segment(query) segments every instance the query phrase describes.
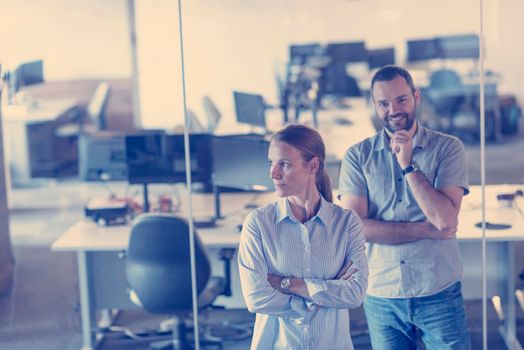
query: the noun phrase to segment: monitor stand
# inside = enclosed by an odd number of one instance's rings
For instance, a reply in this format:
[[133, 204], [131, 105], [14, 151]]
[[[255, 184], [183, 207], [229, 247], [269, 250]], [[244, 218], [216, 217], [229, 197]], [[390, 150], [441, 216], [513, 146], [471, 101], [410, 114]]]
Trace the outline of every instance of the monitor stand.
[[220, 193], [220, 187], [218, 186], [213, 185], [213, 189], [215, 205], [215, 218], [216, 220], [220, 219], [224, 219], [223, 218], [221, 215]]
[[149, 207], [148, 194], [148, 190], [147, 183], [144, 183], [143, 186], [143, 212], [145, 213], [149, 212], [150, 206]]
[[[220, 204], [219, 191], [218, 187], [214, 186], [215, 200], [215, 216], [193, 216], [193, 223], [196, 228], [208, 228], [216, 226], [216, 219], [222, 218], [220, 215]], [[150, 211], [150, 206], [148, 198], [148, 184], [143, 182], [143, 212], [146, 213]]]

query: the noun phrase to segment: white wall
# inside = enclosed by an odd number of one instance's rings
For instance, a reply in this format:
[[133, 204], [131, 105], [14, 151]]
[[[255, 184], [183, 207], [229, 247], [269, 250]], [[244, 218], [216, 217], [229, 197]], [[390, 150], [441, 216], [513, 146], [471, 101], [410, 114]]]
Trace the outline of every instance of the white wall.
[[[205, 116], [200, 102], [203, 95], [209, 95], [215, 100], [226, 118], [234, 118], [232, 90], [241, 90], [261, 93], [270, 102], [276, 102], [275, 67], [285, 62], [289, 43], [364, 40], [370, 49], [393, 45], [396, 49], [398, 63], [404, 64], [406, 39], [422, 38], [439, 35], [463, 33], [478, 33], [480, 29], [479, 0], [445, 0], [436, 2], [408, 0], [392, 2], [385, 0], [368, 0], [358, 1], [336, 0], [325, 2], [314, 0], [277, 0], [261, 1], [225, 0], [218, 2], [200, 0], [184, 1], [183, 14], [187, 93], [189, 107], [195, 110], [200, 118]], [[486, 8], [488, 59], [486, 67], [501, 72], [504, 77], [508, 68], [503, 62], [507, 56], [512, 56], [513, 45], [501, 46], [500, 32], [513, 30], [505, 22], [498, 19], [505, 13], [500, 7], [524, 8], [524, 4], [515, 4], [516, 0], [489, 0]], [[158, 26], [158, 22], [144, 22], [139, 24], [139, 40], [145, 40], [151, 45], [153, 38], [171, 50], [168, 54], [174, 63], [179, 53], [175, 30], [178, 25], [176, 4], [166, 5], [167, 1], [147, 2], [148, 16], [154, 17], [154, 11], [161, 12], [161, 23], [168, 22], [172, 24], [167, 34], [162, 33], [164, 25]], [[175, 104], [173, 100], [181, 98], [180, 87], [162, 85], [161, 80], [176, 81], [181, 75], [175, 71], [169, 78], [163, 73], [168, 71], [163, 64], [145, 65], [144, 57], [151, 53], [141, 51], [141, 77], [149, 82], [156, 80], [155, 85], [169, 90], [171, 100], [161, 92], [156, 91], [157, 102], [165, 98], [167, 105]], [[177, 106], [171, 113], [167, 111], [150, 113], [147, 107], [143, 106], [144, 116], [163, 114], [172, 124], [181, 114], [181, 106]], [[524, 90], [524, 86], [512, 84], [510, 88], [519, 95]], [[148, 25], [159, 30], [148, 30], [147, 36], [142, 33]], [[467, 62], [469, 69], [476, 67], [473, 62]]]
[[45, 80], [54, 80], [76, 78], [129, 77], [131, 73], [131, 64], [127, 18], [126, 0], [0, 0], [0, 22], [2, 28], [0, 32], [0, 60], [4, 65], [4, 69], [13, 68], [23, 62], [36, 59], [43, 59]]
[[[225, 118], [234, 118], [231, 92], [235, 89], [262, 93], [269, 102], [276, 102], [274, 73], [276, 65], [285, 61], [289, 42], [365, 40], [368, 47], [396, 46], [398, 63], [403, 63], [405, 55], [405, 40], [443, 34], [479, 32], [479, 0], [453, 0], [431, 1], [401, 0], [393, 2], [386, 0], [331, 0], [327, 2], [315, 0], [225, 0], [219, 1], [192, 0], [183, 2], [183, 16], [188, 104], [203, 120], [202, 95], [208, 95], [216, 101]], [[131, 75], [126, 0], [0, 0], [2, 24], [0, 59], [6, 69], [26, 60], [44, 58], [46, 80], [75, 78], [112, 77], [127, 77]], [[182, 123], [182, 98], [179, 44], [178, 37], [178, 7], [176, 0], [137, 0], [137, 22], [142, 116], [146, 127], [169, 127]], [[485, 0], [485, 26], [487, 47], [486, 66], [502, 74], [501, 90], [515, 93], [524, 103], [524, 84], [520, 77], [524, 76], [524, 48], [517, 43], [518, 33], [523, 32], [524, 24], [511, 14], [524, 12], [524, 2], [517, 0]]]
[[501, 83], [498, 91], [516, 94], [521, 104], [524, 104], [524, 47], [521, 43], [524, 32], [524, 21], [518, 20], [516, 14], [524, 13], [524, 2], [520, 0], [506, 0], [500, 1], [494, 0], [490, 0], [491, 4], [489, 3], [486, 24], [489, 30], [487, 34], [487, 46], [486, 59], [489, 67], [494, 69], [501, 74]]
[[138, 56], [141, 112], [142, 126], [150, 128], [170, 128], [178, 124], [183, 124], [182, 83], [182, 78], [177, 1], [167, 0], [156, 0], [154, 1], [136, 1], [136, 12], [137, 44]]

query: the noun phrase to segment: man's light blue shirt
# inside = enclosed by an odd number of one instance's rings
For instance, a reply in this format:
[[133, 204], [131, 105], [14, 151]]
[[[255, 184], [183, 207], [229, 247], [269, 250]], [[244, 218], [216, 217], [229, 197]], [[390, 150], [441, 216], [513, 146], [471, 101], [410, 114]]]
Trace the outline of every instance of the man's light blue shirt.
[[[461, 280], [463, 276], [462, 263], [456, 238], [443, 240], [433, 239], [424, 239], [404, 244], [390, 245], [368, 243], [369, 278], [368, 295], [389, 298], [406, 298], [432, 295]], [[340, 195], [346, 194], [368, 197], [368, 218], [392, 222], [418, 222], [427, 220], [415, 199], [390, 148], [387, 133], [383, 130], [375, 135], [349, 148], [345, 155], [342, 163], [338, 190]], [[427, 129], [418, 124], [418, 129], [413, 139], [413, 160], [417, 162], [428, 181], [438, 190], [451, 186], [462, 187], [465, 194], [469, 193], [467, 166], [464, 147], [461, 141], [455, 137]]]
[[[257, 313], [251, 349], [353, 349], [350, 334], [348, 308], [355, 308], [361, 305], [366, 291], [368, 272], [362, 223], [356, 214], [322, 199], [318, 213], [305, 223], [301, 223], [293, 216], [287, 199], [283, 198], [274, 203], [251, 212], [244, 222], [241, 238], [238, 260], [243, 295], [249, 310]], [[267, 280], [267, 273], [283, 276], [299, 277], [305, 280], [311, 299], [307, 300], [299, 296], [284, 294], [274, 289]], [[336, 280], [337, 274], [349, 259], [353, 262], [352, 267], [359, 269], [349, 280]]]

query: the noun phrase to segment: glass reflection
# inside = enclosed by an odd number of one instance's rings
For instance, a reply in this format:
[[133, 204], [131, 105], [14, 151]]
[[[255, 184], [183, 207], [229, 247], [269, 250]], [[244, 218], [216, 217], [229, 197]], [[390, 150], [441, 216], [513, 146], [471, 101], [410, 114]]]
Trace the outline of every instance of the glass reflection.
[[[523, 8], [523, 3], [508, 1], [497, 2], [489, 0], [486, 4], [485, 19], [485, 40], [486, 46], [485, 69], [486, 91], [485, 95], [486, 113], [485, 177], [487, 185], [485, 198], [486, 220], [490, 225], [486, 227], [488, 258], [487, 273], [488, 277], [488, 311], [504, 321], [498, 331], [508, 348], [520, 347], [517, 326], [519, 312], [523, 306], [522, 291], [523, 285], [522, 272], [524, 261], [521, 254], [515, 253], [522, 249], [522, 231], [524, 202], [519, 191], [524, 190], [524, 159], [520, 150], [524, 149], [521, 105], [524, 97], [519, 77], [523, 70], [523, 65], [516, 62], [524, 58], [524, 50], [515, 47], [511, 43], [524, 27], [518, 20], [504, 20], [508, 14]], [[490, 346], [494, 344], [496, 325], [488, 324], [488, 342]], [[489, 292], [490, 288], [496, 288], [495, 292]]]
[[[472, 194], [464, 198], [463, 209], [473, 212], [473, 219], [464, 219], [463, 231], [470, 232], [477, 220], [478, 209], [482, 206], [477, 186], [480, 182], [479, 151], [481, 117], [480, 110], [479, 64], [480, 24], [479, 0], [456, 3], [422, 4], [412, 1], [390, 4], [386, 2], [335, 2], [326, 7], [315, 1], [280, 1], [252, 3], [231, 0], [217, 4], [201, 1], [192, 1], [186, 5], [184, 14], [189, 108], [205, 124], [209, 114], [202, 98], [210, 99], [220, 119], [213, 129], [216, 135], [228, 135], [234, 133], [254, 133], [262, 136], [279, 128], [286, 122], [299, 122], [316, 127], [325, 138], [328, 154], [326, 166], [334, 184], [338, 184], [340, 162], [347, 148], [381, 129], [382, 125], [369, 101], [370, 78], [379, 66], [389, 63], [399, 64], [409, 69], [422, 96], [419, 108], [419, 120], [424, 126], [456, 136], [465, 144]], [[480, 242], [478, 237], [474, 240], [460, 239], [460, 248], [464, 256], [465, 273], [464, 288], [468, 318], [479, 322], [482, 317], [476, 309], [482, 296]], [[496, 124], [499, 85], [495, 86], [492, 79], [486, 79], [486, 125], [488, 142], [499, 142]], [[233, 288], [233, 297], [224, 300], [225, 306], [244, 307], [242, 298]], [[229, 170], [236, 175], [247, 173], [238, 162], [232, 163]], [[249, 207], [264, 205], [261, 195], [249, 203]], [[482, 341], [481, 333], [475, 332], [472, 336], [477, 347]], [[236, 208], [241, 217], [252, 209]], [[226, 205], [228, 194], [222, 193], [222, 204]]]

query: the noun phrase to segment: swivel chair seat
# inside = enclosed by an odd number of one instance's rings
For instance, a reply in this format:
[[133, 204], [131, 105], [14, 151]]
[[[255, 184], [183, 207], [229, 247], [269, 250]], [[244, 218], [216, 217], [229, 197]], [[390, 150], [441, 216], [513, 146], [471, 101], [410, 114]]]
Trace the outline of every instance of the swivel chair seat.
[[[172, 349], [183, 350], [190, 349], [190, 344], [186, 337], [186, 328], [184, 319], [192, 310], [191, 275], [189, 236], [189, 224], [183, 219], [172, 215], [162, 214], [142, 214], [133, 221], [126, 259], [126, 272], [130, 297], [133, 302], [147, 311], [156, 314], [167, 314], [173, 317], [174, 323], [172, 340], [158, 344], [152, 344], [150, 349]], [[201, 241], [195, 231], [196, 284], [199, 308], [209, 306], [221, 294], [230, 295], [229, 274], [225, 273], [227, 278], [211, 277], [210, 273], [211, 269], [209, 260]], [[213, 342], [217, 345], [221, 348], [220, 342]]]

